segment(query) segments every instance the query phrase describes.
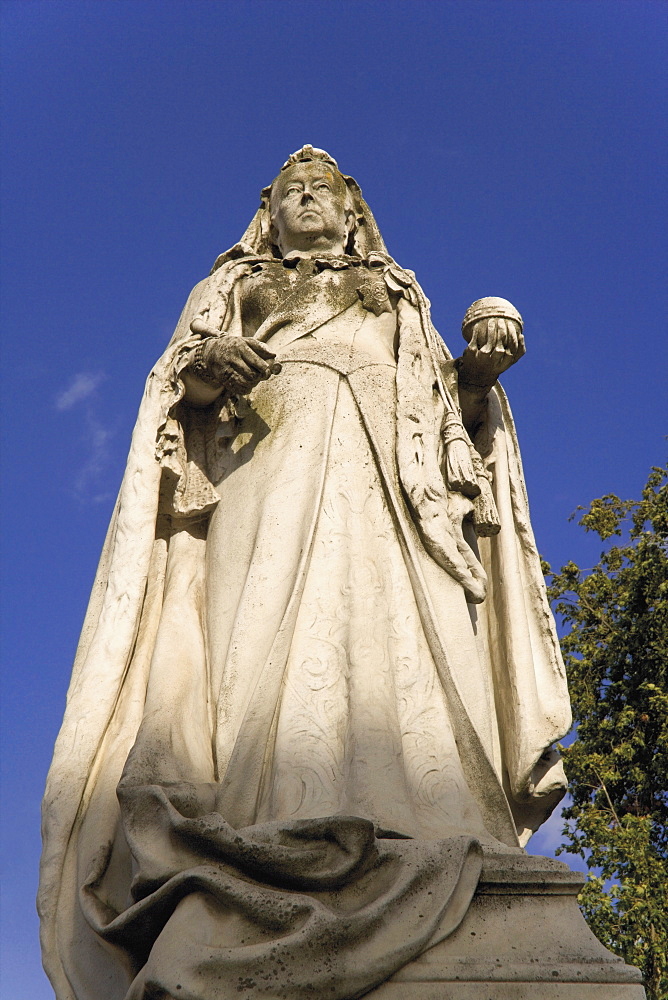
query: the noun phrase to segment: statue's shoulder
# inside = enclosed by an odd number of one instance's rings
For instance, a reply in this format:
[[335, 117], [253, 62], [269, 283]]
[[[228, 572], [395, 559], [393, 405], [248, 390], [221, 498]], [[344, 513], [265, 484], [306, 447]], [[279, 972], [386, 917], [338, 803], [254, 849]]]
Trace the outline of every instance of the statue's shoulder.
[[201, 284], [204, 289], [215, 289], [218, 293], [226, 294], [239, 281], [249, 275], [261, 269], [274, 266], [280, 267], [281, 262], [271, 257], [254, 253], [232, 254], [232, 251], [228, 251], [218, 257], [209, 275]]
[[221, 270], [234, 270], [237, 268], [242, 268], [245, 263], [265, 262], [266, 263], [280, 263], [277, 259], [268, 255], [259, 253], [255, 250], [250, 245], [243, 242], [239, 242], [229, 249], [219, 255], [216, 259], [211, 269], [210, 274], [212, 276]]

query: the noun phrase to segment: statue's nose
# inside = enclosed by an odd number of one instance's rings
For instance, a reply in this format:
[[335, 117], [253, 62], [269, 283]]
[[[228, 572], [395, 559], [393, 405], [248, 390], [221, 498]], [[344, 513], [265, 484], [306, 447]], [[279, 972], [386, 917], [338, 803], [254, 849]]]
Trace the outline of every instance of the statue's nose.
[[302, 203], [308, 202], [309, 200], [313, 200], [313, 195], [311, 191], [305, 188], [302, 194]]

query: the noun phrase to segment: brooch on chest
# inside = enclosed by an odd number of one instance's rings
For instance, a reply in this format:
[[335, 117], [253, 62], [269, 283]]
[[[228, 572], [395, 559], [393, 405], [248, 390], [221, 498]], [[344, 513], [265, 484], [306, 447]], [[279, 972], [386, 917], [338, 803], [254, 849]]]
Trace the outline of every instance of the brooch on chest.
[[365, 274], [362, 279], [358, 287], [358, 294], [364, 308], [372, 312], [377, 316], [385, 312], [391, 312], [392, 308], [388, 294], [387, 287], [382, 277], [369, 274]]

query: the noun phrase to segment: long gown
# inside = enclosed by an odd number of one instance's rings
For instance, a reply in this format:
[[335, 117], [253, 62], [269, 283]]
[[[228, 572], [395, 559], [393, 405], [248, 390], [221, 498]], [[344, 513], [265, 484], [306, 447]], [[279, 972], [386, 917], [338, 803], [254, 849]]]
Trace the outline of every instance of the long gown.
[[[212, 1000], [229, 996], [347, 999], [361, 995], [456, 926], [471, 898], [480, 865], [480, 849], [513, 852], [562, 795], [563, 777], [548, 746], [568, 728], [568, 706], [561, 663], [531, 533], [511, 415], [500, 391], [489, 400], [486, 462], [503, 528], [497, 538], [467, 539], [490, 579], [488, 599], [474, 606], [459, 581], [427, 552], [411, 506], [397, 453], [402, 328], [396, 297], [368, 305], [364, 268], [321, 271], [309, 277], [310, 309], [280, 312], [283, 300], [300, 294], [301, 272], [276, 261], [252, 261], [245, 267], [233, 262], [195, 290], [170, 349], [150, 377], [117, 513], [105, 551], [70, 695], [73, 723], [64, 727], [45, 814], [46, 826], [59, 827], [59, 806], [76, 795], [67, 788], [67, 750], [76, 747], [79, 798], [69, 835], [53, 835], [54, 853], [45, 852], [43, 902], [45, 940], [58, 1000], [91, 1000], [102, 995], [111, 1000], [169, 997]], [[223, 331], [265, 339], [283, 365], [281, 374], [259, 384], [247, 398], [198, 412], [173, 393], [193, 342], [187, 330], [193, 314], [209, 316], [224, 287]], [[77, 745], [82, 705], [97, 737]], [[337, 299], [332, 289], [359, 278], [360, 294]], [[155, 463], [156, 430], [164, 445]]]

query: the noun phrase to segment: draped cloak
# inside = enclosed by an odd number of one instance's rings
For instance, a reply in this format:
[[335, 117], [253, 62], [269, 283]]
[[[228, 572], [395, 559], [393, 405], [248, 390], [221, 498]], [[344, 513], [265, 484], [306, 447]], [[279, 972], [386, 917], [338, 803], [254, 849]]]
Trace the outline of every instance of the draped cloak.
[[[199, 339], [189, 329], [194, 316], [241, 336], [238, 292], [257, 272], [281, 266], [255, 238], [238, 245], [191, 294], [168, 349], [148, 377], [123, 482], [94, 584], [45, 796], [40, 906], [44, 960], [59, 1000], [256, 997], [359, 997], [457, 926], [474, 892], [483, 850], [517, 852], [564, 794], [563, 770], [551, 745], [571, 724], [565, 677], [532, 532], [512, 416], [501, 387], [492, 390], [474, 451], [493, 492], [501, 531], [475, 540], [471, 525], [472, 501], [446, 487], [441, 443], [446, 414], [436, 389], [436, 365], [456, 400], [456, 372], [429, 322], [428, 304], [414, 278], [381, 251], [359, 260], [324, 261], [292, 302], [279, 304], [253, 333], [274, 349], [284, 369], [244, 398], [197, 410], [184, 404], [181, 373]], [[373, 348], [374, 331], [396, 326], [394, 357]], [[488, 593], [480, 604], [467, 601], [467, 584], [478, 565]]]

